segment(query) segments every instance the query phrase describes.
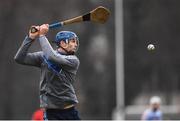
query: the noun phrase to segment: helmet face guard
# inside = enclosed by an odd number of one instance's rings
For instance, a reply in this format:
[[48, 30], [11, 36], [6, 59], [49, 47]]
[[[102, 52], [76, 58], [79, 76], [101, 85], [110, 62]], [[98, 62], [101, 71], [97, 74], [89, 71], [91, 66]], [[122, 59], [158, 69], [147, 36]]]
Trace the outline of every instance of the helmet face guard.
[[60, 42], [63, 41], [67, 43], [69, 43], [70, 40], [75, 39], [76, 40], [78, 45], [76, 51], [78, 50], [79, 46], [79, 41], [78, 37], [74, 32], [68, 31], [61, 31], [57, 33], [56, 36], [55, 40], [54, 41], [58, 47], [60, 46]]

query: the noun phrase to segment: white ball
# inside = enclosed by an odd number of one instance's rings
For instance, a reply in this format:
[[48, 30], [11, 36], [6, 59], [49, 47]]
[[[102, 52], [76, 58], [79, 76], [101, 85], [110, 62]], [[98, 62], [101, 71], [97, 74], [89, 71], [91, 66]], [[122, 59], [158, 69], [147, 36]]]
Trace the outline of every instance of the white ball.
[[155, 46], [153, 44], [149, 44], [147, 47], [148, 50], [150, 51], [155, 50]]

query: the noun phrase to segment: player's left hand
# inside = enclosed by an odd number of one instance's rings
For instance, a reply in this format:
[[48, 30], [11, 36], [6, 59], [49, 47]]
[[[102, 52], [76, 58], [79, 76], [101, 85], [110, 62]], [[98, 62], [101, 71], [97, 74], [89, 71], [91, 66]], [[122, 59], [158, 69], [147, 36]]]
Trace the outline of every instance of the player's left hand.
[[[31, 40], [35, 40], [35, 38], [39, 36], [39, 26], [37, 26], [33, 25], [33, 27], [32, 25], [29, 31], [29, 38], [33, 39]], [[32, 32], [32, 28], [34, 28], [38, 31], [35, 32]]]

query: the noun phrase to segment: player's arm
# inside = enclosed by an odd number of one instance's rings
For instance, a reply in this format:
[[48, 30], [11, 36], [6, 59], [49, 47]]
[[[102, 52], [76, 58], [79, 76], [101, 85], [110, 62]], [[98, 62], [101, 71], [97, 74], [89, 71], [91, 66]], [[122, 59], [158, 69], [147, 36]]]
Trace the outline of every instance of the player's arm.
[[79, 59], [78, 61], [77, 57], [73, 56], [69, 56], [65, 57], [65, 56], [60, 54], [55, 51], [54, 50], [50, 44], [48, 40], [45, 36], [45, 35], [48, 31], [48, 26], [49, 25], [45, 24], [41, 26], [40, 25], [39, 42], [45, 57], [49, 60], [56, 63], [57, 64], [64, 66], [66, 68], [77, 68], [79, 65]]
[[22, 44], [16, 54], [14, 58], [14, 59], [17, 63], [26, 65], [37, 66], [39, 67], [40, 65], [41, 59], [40, 59], [42, 55], [42, 52], [40, 52], [28, 53], [28, 50], [31, 45], [36, 37], [37, 35], [37, 33], [33, 35], [29, 34], [29, 36], [26, 36]]

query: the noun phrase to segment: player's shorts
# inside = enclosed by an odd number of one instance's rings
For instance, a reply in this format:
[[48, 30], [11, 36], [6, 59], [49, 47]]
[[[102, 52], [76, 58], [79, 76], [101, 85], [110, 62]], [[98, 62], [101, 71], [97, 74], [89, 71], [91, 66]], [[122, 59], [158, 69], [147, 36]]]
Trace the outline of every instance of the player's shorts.
[[64, 109], [46, 109], [44, 112], [44, 120], [80, 120], [79, 114], [77, 110], [76, 111], [75, 107], [70, 107], [72, 108]]

